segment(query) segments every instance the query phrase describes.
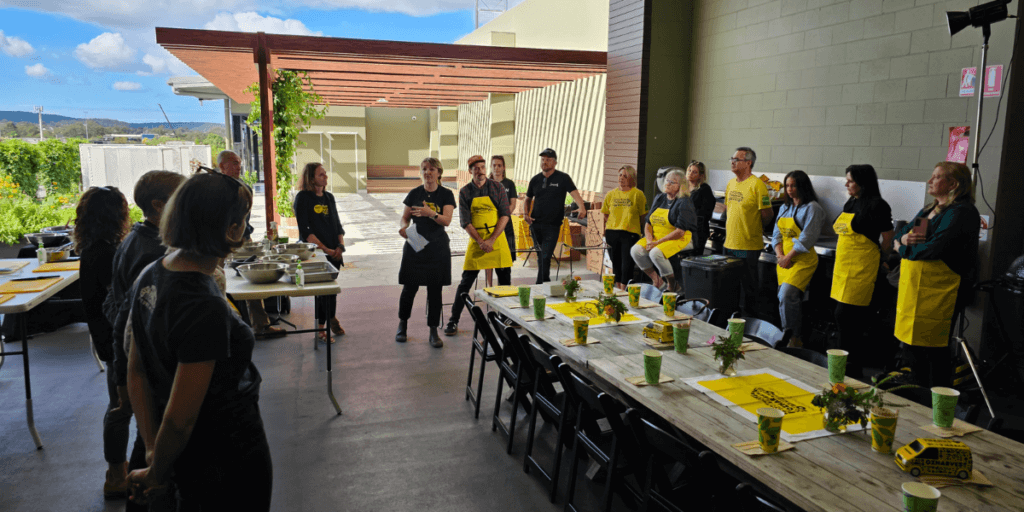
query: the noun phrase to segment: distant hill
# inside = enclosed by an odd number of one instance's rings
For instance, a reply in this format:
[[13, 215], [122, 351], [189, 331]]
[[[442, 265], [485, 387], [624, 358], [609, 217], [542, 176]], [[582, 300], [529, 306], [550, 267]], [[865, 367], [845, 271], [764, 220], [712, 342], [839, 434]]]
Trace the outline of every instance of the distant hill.
[[[150, 129], [163, 126], [169, 128], [165, 121], [130, 123], [111, 119], [95, 118], [89, 118], [89, 120], [106, 127], [123, 126], [135, 129]], [[38, 114], [33, 112], [11, 111], [0, 111], [0, 121], [23, 122], [38, 123]], [[198, 122], [173, 122], [174, 128], [185, 128], [198, 131], [205, 131], [224, 126], [218, 123]], [[61, 124], [77, 122], [82, 123], [84, 119], [51, 114], [43, 112], [43, 124]]]

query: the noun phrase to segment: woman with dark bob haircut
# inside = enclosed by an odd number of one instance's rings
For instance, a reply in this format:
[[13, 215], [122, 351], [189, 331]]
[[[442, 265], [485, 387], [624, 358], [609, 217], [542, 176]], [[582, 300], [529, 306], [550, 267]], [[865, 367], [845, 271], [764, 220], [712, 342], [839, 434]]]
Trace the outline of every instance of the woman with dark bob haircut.
[[113, 328], [102, 309], [112, 282], [113, 259], [118, 245], [128, 232], [130, 223], [128, 203], [124, 195], [115, 187], [92, 187], [82, 195], [77, 206], [75, 226], [72, 236], [77, 251], [81, 257], [80, 266], [80, 284], [87, 325], [97, 354], [107, 365], [106, 377], [109, 401], [103, 421], [103, 439], [104, 457], [108, 465], [104, 487], [104, 496], [108, 498], [119, 498], [125, 495], [127, 470], [126, 457], [131, 413], [129, 408], [121, 407], [113, 370]]
[[818, 265], [818, 258], [814, 248], [825, 220], [824, 210], [817, 201], [817, 197], [808, 175], [803, 170], [796, 170], [787, 174], [783, 181], [786, 194], [785, 204], [780, 208], [771, 242], [777, 256], [777, 265], [779, 310], [783, 329], [791, 329], [790, 347], [802, 347], [802, 303], [804, 295]]
[[132, 309], [126, 330], [133, 333], [129, 353], [128, 383], [130, 399], [149, 455], [149, 467], [131, 472], [128, 479], [133, 500], [141, 501], [166, 490], [171, 479], [178, 490], [180, 510], [270, 510], [273, 468], [258, 403], [261, 376], [251, 360], [255, 337], [228, 302], [212, 276], [225, 255], [243, 243], [247, 215], [253, 202], [250, 190], [237, 180], [222, 174], [198, 174], [186, 181], [171, 197], [161, 219], [160, 235], [171, 252], [143, 270], [130, 291]]

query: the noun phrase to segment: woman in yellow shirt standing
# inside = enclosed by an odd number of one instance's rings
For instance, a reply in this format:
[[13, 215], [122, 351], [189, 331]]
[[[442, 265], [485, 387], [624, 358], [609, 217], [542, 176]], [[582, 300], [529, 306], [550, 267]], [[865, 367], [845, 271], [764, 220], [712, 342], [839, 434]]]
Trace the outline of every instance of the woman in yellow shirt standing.
[[605, 238], [608, 245], [617, 287], [623, 290], [634, 272], [634, 262], [630, 252], [631, 248], [641, 237], [641, 220], [647, 212], [645, 194], [636, 187], [636, 169], [627, 165], [620, 168], [618, 175], [619, 187], [610, 191], [605, 197], [601, 210], [605, 217]]

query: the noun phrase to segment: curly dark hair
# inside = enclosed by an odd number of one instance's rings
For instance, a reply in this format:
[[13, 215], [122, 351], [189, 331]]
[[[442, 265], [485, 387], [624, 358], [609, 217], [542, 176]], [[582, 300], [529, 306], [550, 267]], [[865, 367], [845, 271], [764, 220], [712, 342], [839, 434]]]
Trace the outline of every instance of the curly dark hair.
[[72, 235], [76, 251], [80, 253], [88, 249], [96, 243], [105, 243], [116, 246], [128, 234], [130, 227], [129, 208], [128, 203], [123, 193], [115, 187], [92, 187], [81, 196], [77, 206], [75, 225]]

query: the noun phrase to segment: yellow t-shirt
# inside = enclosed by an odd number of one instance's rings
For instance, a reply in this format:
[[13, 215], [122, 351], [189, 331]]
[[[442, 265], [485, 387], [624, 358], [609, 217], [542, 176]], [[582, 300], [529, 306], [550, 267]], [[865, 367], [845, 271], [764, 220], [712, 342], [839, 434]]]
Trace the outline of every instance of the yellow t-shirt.
[[617, 188], [610, 191], [605, 197], [601, 211], [608, 216], [605, 229], [628, 231], [639, 235], [643, 234], [641, 228], [641, 218], [647, 213], [646, 198], [643, 192], [634, 186], [629, 192], [624, 192]]
[[762, 226], [760, 210], [771, 208], [771, 202], [766, 185], [754, 175], [739, 183], [735, 177], [727, 183], [725, 202], [727, 208], [725, 248], [736, 250], [761, 250], [764, 246], [762, 235]]

